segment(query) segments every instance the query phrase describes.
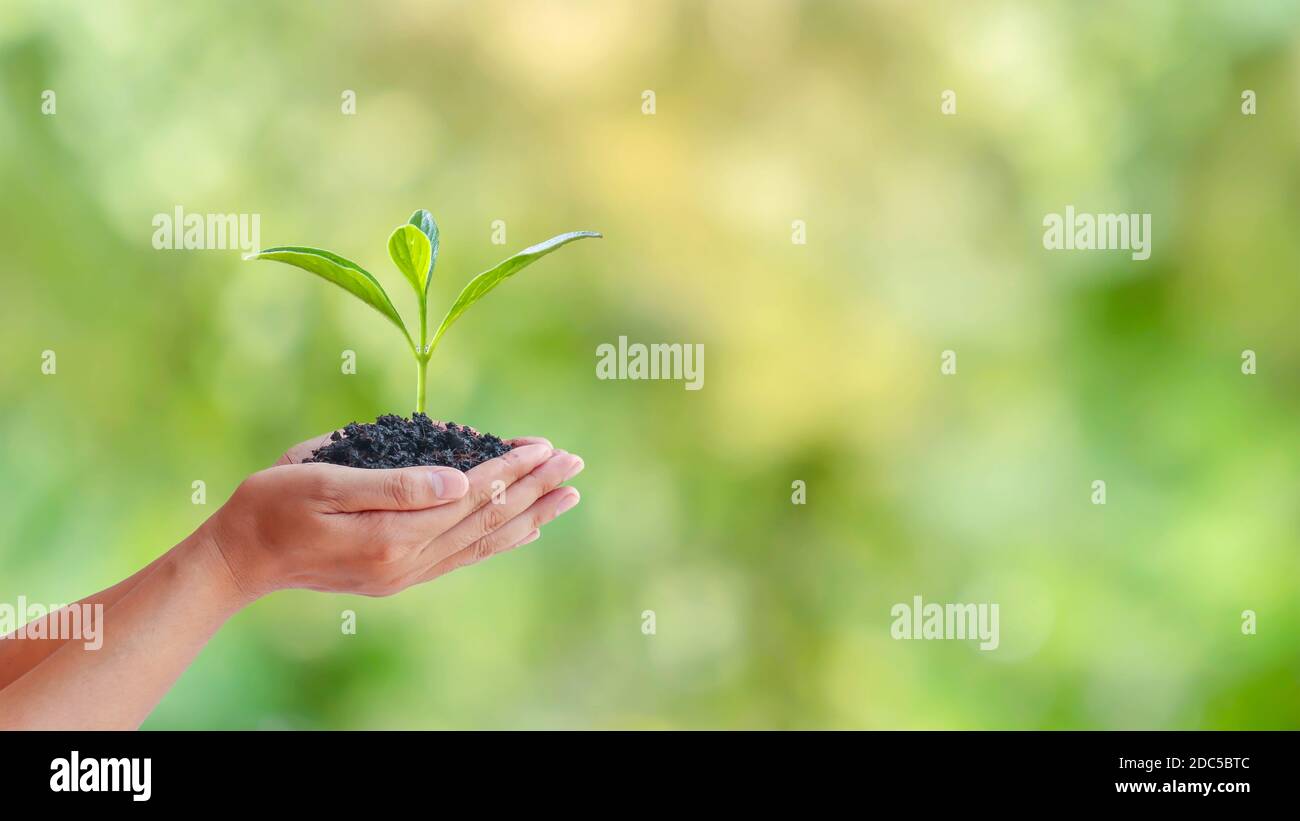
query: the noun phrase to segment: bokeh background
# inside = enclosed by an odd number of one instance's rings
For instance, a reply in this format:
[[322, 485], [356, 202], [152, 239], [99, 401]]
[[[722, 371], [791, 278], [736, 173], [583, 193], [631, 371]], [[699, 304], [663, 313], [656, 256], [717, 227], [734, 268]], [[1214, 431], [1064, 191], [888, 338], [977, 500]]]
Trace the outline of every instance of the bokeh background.
[[[387, 600], [283, 592], [240, 614], [216, 637], [144, 726], [148, 728], [733, 727], [794, 728], [1271, 728], [1300, 726], [1297, 265], [1300, 8], [1289, 2], [796, 2], [792, 0], [524, 2], [7, 2], [0, 4], [0, 600], [72, 601], [128, 575], [193, 530], [249, 475], [309, 435], [411, 406], [412, 364], [398, 333], [351, 297], [296, 269], [241, 262], [238, 251], [154, 251], [152, 215], [173, 211], [260, 213], [262, 243], [327, 246], [375, 271], [408, 316], [413, 302], [384, 251], [387, 233], [420, 206], [435, 212], [444, 240], [433, 287], [435, 320], [471, 275], [520, 248], [570, 228], [606, 232], [539, 262], [469, 312], [447, 337], [430, 367], [432, 414], [506, 435], [540, 434], [586, 457], [582, 503], [532, 546]], [[889, 608], [917, 594], [935, 602], [999, 602], [1002, 648], [982, 654], [972, 642], [892, 641]], [[1153, 213], [1153, 254], [1044, 252], [1041, 219], [1070, 203], [1081, 211]], [[705, 387], [595, 379], [595, 347], [618, 339], [705, 344]], [[341, 635], [341, 610], [358, 612], [358, 635]], [[958, 352], [958, 375], [939, 374], [945, 349]], [[1258, 375], [1241, 374], [1242, 350], [1258, 352]], [[1258, 115], [1242, 116], [1242, 90], [1258, 93]], [[944, 89], [957, 92], [958, 114], [939, 114]], [[1092, 480], [1108, 482], [1107, 505], [1091, 504]], [[491, 244], [491, 221], [506, 221], [507, 246]], [[1241, 612], [1258, 613], [1258, 635], [1242, 635]], [[357, 352], [358, 374], [341, 374], [342, 350]], [[193, 480], [207, 482], [208, 505], [191, 504]], [[57, 92], [57, 114], [41, 115], [42, 90]], [[45, 349], [57, 351], [58, 375], [40, 373]], [[356, 91], [357, 114], [340, 113], [342, 91]], [[793, 481], [807, 482], [807, 505], [791, 504]], [[807, 244], [791, 243], [792, 221], [806, 221]], [[645, 609], [657, 612], [657, 635], [640, 631]], [[642, 114], [642, 91], [656, 92], [656, 114]]]

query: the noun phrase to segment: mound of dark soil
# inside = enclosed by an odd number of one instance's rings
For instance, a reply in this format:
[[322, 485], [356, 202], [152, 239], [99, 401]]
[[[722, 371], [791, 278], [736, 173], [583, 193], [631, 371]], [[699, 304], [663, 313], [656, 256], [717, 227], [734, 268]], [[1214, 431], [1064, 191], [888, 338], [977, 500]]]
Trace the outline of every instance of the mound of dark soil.
[[466, 471], [483, 462], [509, 452], [513, 447], [491, 434], [482, 434], [453, 422], [435, 423], [422, 413], [415, 413], [410, 420], [396, 415], [380, 415], [374, 424], [359, 424], [355, 422], [332, 434], [330, 442], [315, 451], [305, 462], [320, 462], [362, 468], [383, 469], [416, 466], [447, 466]]

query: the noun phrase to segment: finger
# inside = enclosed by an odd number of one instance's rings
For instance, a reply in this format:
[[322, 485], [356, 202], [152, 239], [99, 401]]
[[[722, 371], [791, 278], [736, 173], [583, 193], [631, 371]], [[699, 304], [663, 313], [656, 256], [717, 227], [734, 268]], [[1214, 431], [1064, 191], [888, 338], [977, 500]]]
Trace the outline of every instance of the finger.
[[493, 495], [497, 494], [547, 460], [554, 453], [551, 447], [538, 444], [530, 444], [510, 451], [503, 455], [479, 464], [463, 475], [469, 481], [469, 490], [457, 503], [440, 508], [435, 519], [414, 522], [429, 538], [445, 532], [461, 520], [492, 500]]
[[494, 555], [535, 540], [540, 534], [541, 527], [576, 506], [580, 500], [580, 493], [573, 487], [564, 487], [550, 492], [535, 502], [524, 512], [503, 526], [474, 544], [438, 562], [419, 578], [416, 583], [426, 582], [461, 567], [476, 563]]
[[429, 558], [424, 555], [433, 543], [463, 520], [491, 502], [493, 497], [506, 491], [515, 481], [546, 461], [555, 452], [548, 446], [534, 444], [515, 449], [501, 456], [480, 464], [463, 475], [469, 483], [469, 490], [456, 503], [444, 505], [436, 509], [412, 513], [375, 514], [376, 526], [388, 528], [419, 547], [415, 555], [424, 567], [443, 557]]
[[[527, 509], [537, 500], [580, 472], [584, 465], [580, 457], [559, 450], [552, 457], [516, 482], [495, 494], [490, 503], [483, 506], [429, 542], [420, 559], [425, 565], [432, 565], [482, 539], [505, 525]], [[520, 532], [510, 544], [527, 534]]]
[[553, 447], [551, 442], [547, 439], [543, 437], [526, 436], [524, 437], [518, 437], [504, 441], [513, 447], [520, 447], [531, 444], [540, 444], [549, 447]]
[[330, 441], [332, 433], [326, 433], [300, 443], [290, 448], [275, 462], [275, 466], [300, 463], [311, 456], [313, 452], [323, 446]]
[[393, 469], [367, 469], [312, 463], [296, 466], [300, 470], [317, 472], [319, 476], [315, 497], [325, 503], [330, 512], [347, 513], [367, 511], [417, 511], [458, 502], [463, 499], [469, 487], [465, 474], [453, 468], [424, 466]]

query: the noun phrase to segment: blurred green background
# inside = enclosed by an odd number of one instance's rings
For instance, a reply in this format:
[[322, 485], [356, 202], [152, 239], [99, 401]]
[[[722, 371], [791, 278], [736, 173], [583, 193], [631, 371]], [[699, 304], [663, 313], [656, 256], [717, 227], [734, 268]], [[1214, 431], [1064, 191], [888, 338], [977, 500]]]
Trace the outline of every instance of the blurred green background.
[[[420, 206], [433, 210], [444, 238], [432, 292], [435, 319], [470, 276], [518, 249], [570, 228], [606, 232], [536, 264], [465, 315], [431, 363], [430, 413], [504, 435], [540, 434], [586, 457], [582, 504], [531, 546], [387, 600], [282, 592], [241, 613], [215, 638], [146, 724], [147, 728], [723, 727], [1008, 728], [1267, 728], [1300, 726], [1298, 279], [1300, 8], [1289, 2], [613, 2], [9, 2], [0, 5], [0, 305], [0, 600], [72, 601], [130, 574], [211, 516], [241, 480], [300, 439], [411, 405], [413, 365], [397, 332], [343, 292], [292, 268], [241, 262], [238, 251], [154, 251], [152, 217], [173, 211], [260, 213], [262, 243], [326, 246], [374, 270], [409, 317], [412, 302], [384, 249], [387, 233]], [[1153, 257], [1043, 251], [1042, 217], [1064, 210], [1153, 213]], [[971, 641], [892, 641], [889, 608], [919, 593], [929, 602], [999, 602], [1002, 648], [982, 654]], [[595, 379], [595, 347], [618, 339], [705, 344], [705, 386]], [[940, 353], [957, 351], [958, 375], [940, 375]], [[342, 610], [358, 612], [358, 635], [340, 634]], [[1258, 375], [1241, 374], [1242, 350], [1258, 352]], [[1241, 114], [1242, 90], [1258, 93], [1258, 115]], [[957, 92], [958, 114], [939, 114], [944, 89]], [[1107, 481], [1107, 505], [1091, 504], [1092, 480]], [[57, 375], [41, 374], [41, 351], [57, 352]], [[208, 505], [191, 504], [193, 480], [207, 482]], [[1245, 609], [1258, 612], [1258, 635], [1241, 634]], [[341, 374], [342, 350], [357, 352], [358, 373]], [[507, 223], [506, 247], [491, 244], [492, 221]], [[57, 92], [57, 114], [41, 114], [43, 90]], [[807, 505], [791, 504], [793, 481], [807, 482]], [[356, 91], [356, 115], [340, 113], [343, 90]], [[791, 243], [792, 221], [806, 221], [807, 244]], [[640, 631], [645, 609], [657, 613], [657, 634]], [[642, 114], [642, 91], [656, 92], [656, 114]]]

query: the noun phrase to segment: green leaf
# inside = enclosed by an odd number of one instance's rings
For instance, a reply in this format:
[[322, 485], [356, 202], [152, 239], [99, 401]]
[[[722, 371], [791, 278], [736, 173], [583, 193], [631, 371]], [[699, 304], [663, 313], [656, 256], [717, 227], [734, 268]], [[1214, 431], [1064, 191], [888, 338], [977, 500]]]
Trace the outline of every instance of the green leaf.
[[435, 221], [430, 212], [424, 209], [415, 211], [408, 222], [421, 230], [430, 242], [431, 251], [428, 271], [424, 282], [424, 286], [426, 295], [436, 263], [439, 250], [439, 230]]
[[425, 234], [416, 226], [409, 224], [404, 224], [393, 231], [388, 242], [388, 250], [393, 261], [406, 278], [423, 304], [425, 291], [427, 286], [431, 255], [431, 243]]
[[575, 240], [591, 237], [601, 238], [601, 233], [589, 231], [577, 231], [562, 234], [525, 249], [477, 276], [468, 283], [442, 321], [426, 353], [432, 351], [448, 328], [469, 308], [499, 284], [525, 267], [564, 245]]
[[315, 274], [343, 288], [384, 315], [399, 328], [412, 346], [411, 338], [401, 318], [380, 283], [369, 273], [356, 264], [331, 252], [315, 248], [298, 246], [277, 246], [246, 255], [245, 259], [255, 260], [262, 259], [284, 262]]

